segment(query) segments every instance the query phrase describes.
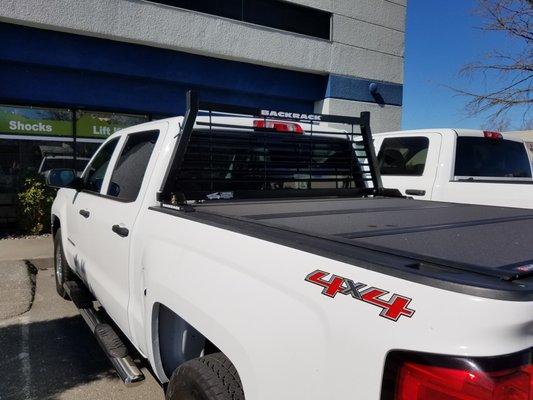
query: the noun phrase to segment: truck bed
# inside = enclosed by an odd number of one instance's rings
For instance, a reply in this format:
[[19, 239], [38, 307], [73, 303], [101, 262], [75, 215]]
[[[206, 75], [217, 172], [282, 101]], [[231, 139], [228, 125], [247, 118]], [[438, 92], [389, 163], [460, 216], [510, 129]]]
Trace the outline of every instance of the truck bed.
[[531, 210], [437, 202], [425, 202], [407, 199], [336, 199], [284, 202], [266, 202], [201, 206], [198, 210], [233, 217], [237, 217], [254, 222], [350, 242], [356, 245], [371, 246], [382, 250], [439, 260], [444, 263], [469, 264], [484, 270], [496, 270], [519, 263], [533, 263], [533, 214]]
[[308, 251], [405, 278], [455, 290], [473, 292], [478, 295], [514, 299], [533, 298], [533, 210], [412, 200], [404, 198], [319, 198], [313, 199], [245, 201], [219, 201], [195, 206], [195, 212], [178, 214], [197, 220]]

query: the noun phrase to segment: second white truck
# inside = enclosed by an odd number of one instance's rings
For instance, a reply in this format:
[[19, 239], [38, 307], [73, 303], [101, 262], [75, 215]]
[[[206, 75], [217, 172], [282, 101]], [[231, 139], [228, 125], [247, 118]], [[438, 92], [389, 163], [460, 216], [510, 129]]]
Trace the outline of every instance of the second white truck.
[[[199, 102], [191, 92], [186, 117], [177, 117], [127, 128], [110, 136], [93, 157], [80, 179], [73, 170], [51, 170], [48, 183], [60, 188], [52, 208], [57, 293], [73, 300], [122, 379], [130, 385], [144, 378], [128, 352], [131, 346], [147, 359], [166, 392], [166, 400], [531, 400], [533, 391], [533, 212], [529, 210], [412, 200], [382, 187], [369, 128], [369, 113], [347, 117], [247, 108]], [[344, 123], [347, 130], [331, 129], [322, 122]]]
[[385, 186], [399, 189], [404, 195], [416, 197], [417, 199], [524, 208], [533, 208], [532, 160], [523, 140], [519, 138], [508, 138], [497, 132], [451, 129], [428, 129], [374, 134], [381, 175]]

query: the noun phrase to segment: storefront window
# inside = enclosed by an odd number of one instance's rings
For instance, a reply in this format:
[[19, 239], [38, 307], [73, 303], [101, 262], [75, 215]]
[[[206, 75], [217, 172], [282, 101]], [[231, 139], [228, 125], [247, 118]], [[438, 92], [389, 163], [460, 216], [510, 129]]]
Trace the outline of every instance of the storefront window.
[[54, 168], [72, 168], [73, 143], [71, 138], [63, 138], [63, 140], [41, 140], [37, 137], [33, 140], [2, 139], [0, 135], [0, 225], [10, 224], [15, 222], [16, 218], [14, 207], [17, 193], [19, 193], [24, 182], [25, 178], [39, 175], [44, 176], [47, 170]]
[[[74, 168], [80, 175], [88, 162], [105, 138], [119, 129], [148, 121], [148, 116], [99, 112], [82, 110], [75, 111], [68, 109], [0, 105], [0, 226], [14, 222], [16, 218], [13, 206], [17, 195], [26, 177], [39, 175], [44, 176], [48, 170], [55, 168]], [[76, 119], [74, 124], [74, 114]]]

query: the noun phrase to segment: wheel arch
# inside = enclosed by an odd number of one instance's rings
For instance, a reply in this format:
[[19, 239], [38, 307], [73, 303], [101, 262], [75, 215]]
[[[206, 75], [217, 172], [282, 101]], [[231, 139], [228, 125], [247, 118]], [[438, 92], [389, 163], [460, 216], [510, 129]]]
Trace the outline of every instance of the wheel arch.
[[161, 303], [155, 303], [153, 308], [152, 329], [152, 335], [154, 346], [154, 359], [156, 366], [165, 376], [168, 380], [176, 368], [183, 363], [192, 359], [221, 351], [214, 343], [192, 325], [165, 305]]

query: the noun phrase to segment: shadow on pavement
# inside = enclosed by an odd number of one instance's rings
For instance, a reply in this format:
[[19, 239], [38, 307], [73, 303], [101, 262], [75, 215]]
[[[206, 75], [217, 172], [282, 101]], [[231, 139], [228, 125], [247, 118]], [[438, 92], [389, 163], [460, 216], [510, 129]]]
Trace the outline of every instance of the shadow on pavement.
[[87, 328], [80, 315], [72, 317], [0, 327], [0, 368], [2, 375], [0, 382], [0, 400], [11, 400], [56, 399], [61, 392], [79, 385], [108, 377], [115, 377], [113, 370], [106, 357], [94, 338]]

